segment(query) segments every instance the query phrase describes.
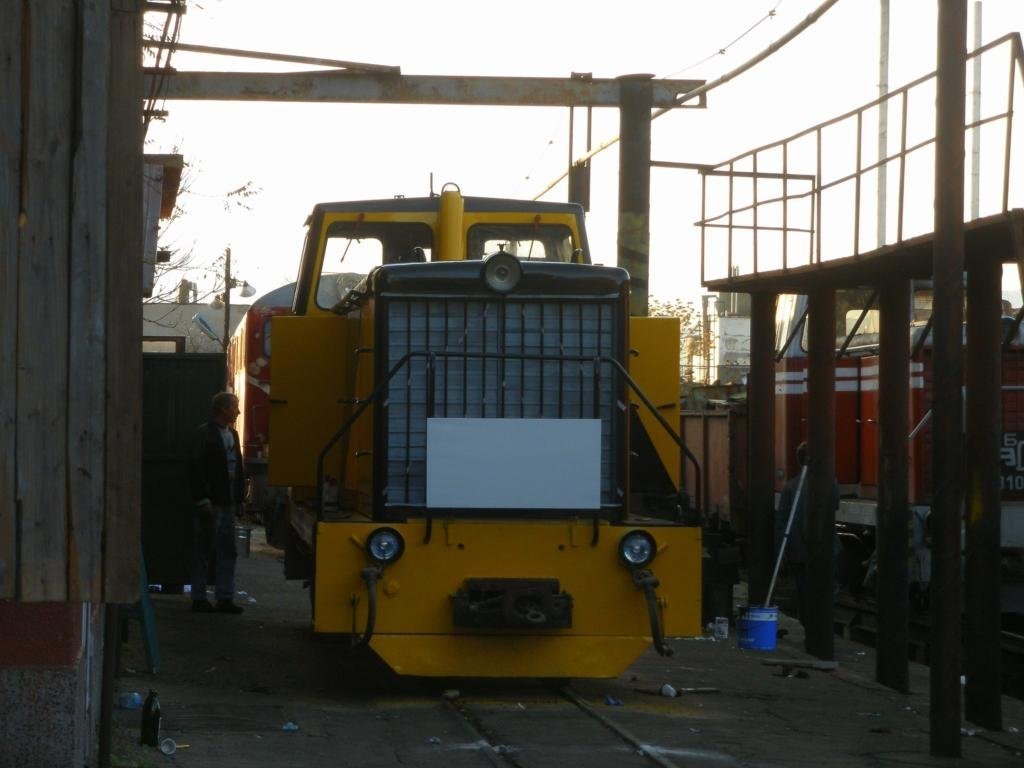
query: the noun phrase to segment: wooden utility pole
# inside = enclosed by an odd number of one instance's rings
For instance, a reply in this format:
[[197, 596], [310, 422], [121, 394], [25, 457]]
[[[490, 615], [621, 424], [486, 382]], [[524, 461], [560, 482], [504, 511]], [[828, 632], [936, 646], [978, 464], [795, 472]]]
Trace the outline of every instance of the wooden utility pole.
[[232, 285], [231, 268], [231, 249], [229, 245], [225, 250], [224, 259], [224, 289], [222, 298], [224, 313], [222, 342], [223, 352], [227, 355], [230, 336], [230, 322], [231, 302], [230, 293]]

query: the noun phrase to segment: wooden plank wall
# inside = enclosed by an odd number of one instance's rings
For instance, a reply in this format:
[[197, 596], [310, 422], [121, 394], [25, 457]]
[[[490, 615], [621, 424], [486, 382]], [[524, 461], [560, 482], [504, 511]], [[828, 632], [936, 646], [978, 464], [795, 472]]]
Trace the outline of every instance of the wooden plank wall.
[[104, 464], [105, 400], [106, 369], [97, 367], [91, 376], [79, 377], [75, 372], [91, 369], [93, 362], [105, 358], [106, 316], [98, 309], [106, 306], [106, 260], [107, 256], [106, 187], [108, 110], [85, 108], [92, 104], [107, 104], [110, 75], [110, 0], [82, 0], [80, 8], [81, 71], [96, 74], [82, 78], [75, 119], [78, 130], [72, 170], [73, 177], [69, 285], [69, 326], [71, 334], [69, 352], [68, 411], [69, 498], [68, 575], [69, 600], [96, 600], [102, 593], [103, 511], [105, 502]]
[[0, 598], [35, 601], [135, 602], [138, 594], [140, 467], [141, 301], [140, 297], [142, 158], [139, 0], [26, 0], [6, 4], [0, 33], [0, 211]]
[[[141, 394], [142, 369], [141, 342], [142, 311], [141, 300], [143, 235], [142, 202], [143, 180], [141, 104], [143, 89], [140, 61], [141, 17], [138, 0], [112, 0], [111, 37], [110, 127], [108, 132], [107, 287], [106, 322], [109, 330], [106, 337], [107, 372], [105, 553], [104, 595], [122, 595], [116, 602], [132, 602], [138, 598], [138, 564], [141, 553]], [[125, 585], [134, 585], [134, 593], [124, 594]], [[130, 302], [115, 299], [131, 295]]]
[[[17, 528], [16, 523], [15, 457], [16, 389], [16, 349], [12, 329], [16, 328], [17, 310], [18, 263], [17, 251], [21, 168], [21, 98], [17, 96], [11, 98], [5, 97], [0, 112], [0, 598], [9, 598], [15, 594]], [[20, 41], [22, 36], [22, 7], [20, 3], [11, 3], [5, 10], [5, 22], [0, 25], [0, 94], [20, 95], [21, 85]]]
[[18, 288], [17, 360], [16, 485], [19, 509], [18, 589], [23, 600], [59, 600], [67, 598], [67, 414], [68, 334], [67, 296], [68, 282], [71, 131], [72, 87], [78, 65], [74, 58], [76, 24], [74, 4], [68, 0], [29, 2], [26, 28], [22, 100], [23, 112], [22, 220], [19, 236], [18, 258], [20, 264]]

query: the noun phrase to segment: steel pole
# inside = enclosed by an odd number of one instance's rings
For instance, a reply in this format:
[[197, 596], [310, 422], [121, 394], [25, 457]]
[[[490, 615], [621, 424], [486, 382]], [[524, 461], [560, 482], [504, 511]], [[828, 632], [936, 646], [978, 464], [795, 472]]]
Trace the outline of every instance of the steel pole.
[[824, 660], [834, 660], [833, 610], [834, 606], [834, 557], [832, 544], [835, 533], [835, 510], [833, 506], [835, 481], [835, 400], [834, 391], [836, 338], [835, 321], [835, 290], [821, 287], [809, 293], [808, 332], [808, 439], [809, 469], [807, 485], [806, 525], [808, 552], [806, 598], [808, 616], [804, 619], [806, 652]]
[[648, 312], [650, 174], [651, 115], [652, 101], [652, 75], [627, 75], [619, 79], [621, 91], [620, 114], [621, 147], [620, 152], [618, 233], [617, 240], [618, 265], [629, 272], [631, 281], [630, 312], [631, 316], [646, 316]]
[[748, 600], [751, 605], [763, 604], [767, 594], [774, 547], [774, 451], [775, 313], [776, 295], [772, 293], [755, 293], [751, 295], [750, 369], [748, 383], [748, 436], [749, 508], [748, 585]]
[[904, 278], [894, 278], [880, 287], [880, 339], [878, 403], [879, 413], [878, 454], [877, 565], [878, 630], [876, 644], [876, 678], [878, 682], [900, 692], [909, 692], [909, 664], [907, 651], [909, 639], [909, 588], [908, 569], [910, 517], [908, 499], [909, 447], [908, 442], [909, 423], [910, 307], [910, 282]]
[[933, 567], [931, 587], [932, 636], [930, 678], [930, 751], [933, 756], [960, 757], [961, 577], [960, 563], [964, 457], [962, 428], [964, 251], [964, 120], [966, 101], [966, 0], [938, 0], [938, 18], [933, 279], [933, 408], [932, 507]]
[[225, 354], [227, 353], [229, 341], [230, 317], [231, 303], [230, 299], [231, 279], [231, 249], [229, 245], [225, 250], [224, 281], [224, 291], [223, 296], [224, 314], [222, 344]]
[[[878, 87], [878, 94], [880, 98], [888, 95], [889, 85], [890, 12], [890, 0], [880, 0], [879, 80]], [[880, 248], [885, 245], [887, 224], [887, 184], [888, 164], [879, 165], [878, 174], [876, 247]], [[888, 156], [888, 100], [883, 99], [878, 105], [878, 162]]]
[[980, 258], [983, 254], [975, 253], [968, 264], [967, 301], [967, 338], [966, 465], [965, 590], [965, 648], [964, 669], [966, 680], [964, 703], [966, 719], [989, 730], [1001, 730], [1001, 645], [1000, 568], [1001, 494], [1000, 445], [1002, 429], [1001, 406], [1001, 262], [994, 258]]
[[[971, 132], [971, 175], [970, 220], [978, 219], [980, 215], [980, 192], [981, 130], [980, 126], [975, 126]], [[972, 107], [972, 123], [979, 123], [981, 119], [981, 92], [982, 58], [979, 54], [972, 61], [973, 86], [971, 95]], [[981, 0], [975, 0], [973, 7], [973, 49], [977, 51], [982, 45], [982, 5]]]

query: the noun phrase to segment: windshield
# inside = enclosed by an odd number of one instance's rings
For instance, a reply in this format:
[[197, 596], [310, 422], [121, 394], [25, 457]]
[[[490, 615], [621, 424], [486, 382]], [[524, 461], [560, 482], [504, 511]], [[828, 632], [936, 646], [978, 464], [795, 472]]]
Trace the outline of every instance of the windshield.
[[553, 224], [517, 223], [515, 224], [478, 224], [469, 228], [467, 243], [467, 258], [475, 260], [502, 250], [516, 256], [522, 260], [534, 260], [564, 262], [573, 262], [574, 252], [571, 230], [567, 226]]
[[426, 224], [414, 222], [367, 222], [360, 219], [332, 223], [328, 228], [317, 291], [317, 305], [330, 310], [353, 287], [374, 268], [383, 264], [429, 262], [432, 248], [432, 231]]

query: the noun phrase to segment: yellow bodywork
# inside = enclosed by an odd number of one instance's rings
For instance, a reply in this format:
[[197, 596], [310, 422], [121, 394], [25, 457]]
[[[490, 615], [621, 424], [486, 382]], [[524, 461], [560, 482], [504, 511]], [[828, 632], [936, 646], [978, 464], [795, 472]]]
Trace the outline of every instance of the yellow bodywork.
[[[361, 635], [366, 626], [369, 597], [361, 573], [371, 564], [364, 545], [369, 534], [379, 527], [392, 527], [403, 536], [406, 548], [400, 560], [385, 568], [376, 589], [376, 620], [370, 648], [399, 674], [425, 676], [518, 677], [615, 677], [652, 645], [652, 629], [645, 596], [617, 555], [621, 536], [638, 527], [651, 533], [658, 552], [649, 568], [661, 582], [657, 590], [659, 619], [665, 637], [695, 635], [701, 632], [701, 529], [648, 520], [614, 524], [601, 520], [596, 543], [590, 517], [510, 519], [435, 518], [428, 533], [428, 521], [415, 516], [408, 522], [373, 522], [374, 414], [370, 406], [327, 456], [323, 476], [340, 481], [339, 506], [347, 518], [329, 512], [313, 527], [313, 513], [303, 513], [303, 539], [311, 533], [315, 632]], [[379, 384], [375, 368], [374, 299], [370, 296], [340, 315], [316, 305], [314, 284], [297, 316], [275, 317], [270, 472], [271, 484], [291, 486], [294, 499], [317, 498], [317, 459], [324, 445]], [[563, 629], [479, 629], [454, 626], [453, 597], [468, 579], [556, 579], [573, 600], [571, 627]], [[338, 221], [419, 222], [433, 229], [433, 261], [466, 260], [469, 229], [479, 223], [540, 223], [541, 215], [526, 211], [466, 211], [457, 190], [444, 189], [437, 211], [326, 211], [318, 230], [310, 232], [311, 275], [321, 274], [328, 229]], [[674, 319], [629, 319], [630, 373], [669, 424], [678, 428], [679, 325]], [[669, 477], [679, 485], [679, 448], [644, 405], [638, 414]], [[584, 244], [574, 215], [545, 211], [542, 221], [570, 228], [574, 249]], [[623, 501], [628, 504], [629, 488], [623, 476]]]
[[[700, 634], [700, 529], [691, 527], [600, 524], [598, 542], [592, 547], [593, 525], [588, 521], [488, 521], [460, 519], [434, 522], [429, 543], [425, 543], [426, 521], [387, 525], [399, 531], [406, 541], [403, 557], [385, 569], [377, 588], [376, 625], [370, 647], [399, 674], [429, 676], [511, 677], [613, 677], [622, 673], [651, 644], [651, 629], [644, 594], [634, 584], [629, 570], [618, 561], [618, 542], [625, 533], [640, 527], [653, 535], [659, 550], [649, 569], [662, 581], [658, 593], [661, 619], [666, 637]], [[454, 627], [452, 597], [468, 578], [556, 578], [573, 599], [572, 628], [535, 631], [467, 629]], [[317, 524], [314, 631], [329, 633], [362, 633], [366, 623], [368, 594], [359, 573], [370, 563], [364, 549], [366, 537], [383, 523], [323, 522]]]
[[[341, 395], [344, 388], [345, 366], [339, 365], [337, 351], [347, 348], [352, 342], [348, 340], [348, 321], [344, 316], [333, 315], [328, 317], [279, 316], [273, 319], [273, 352], [274, 356], [273, 395], [270, 401], [271, 432], [273, 436], [272, 457], [268, 467], [270, 485], [316, 486], [317, 455], [341, 422], [348, 410]], [[340, 454], [337, 449], [331, 465], [338, 466]]]
[[[630, 348], [629, 371], [631, 376], [658, 411], [678, 435], [680, 420], [678, 375], [671, 375], [679, 370], [680, 352], [680, 324], [678, 318], [656, 317], [630, 317]], [[680, 482], [680, 450], [678, 445], [659, 423], [650, 410], [640, 402], [635, 393], [631, 391], [631, 402], [639, 405], [638, 411], [641, 423], [649, 435], [669, 477], [677, 489]]]

